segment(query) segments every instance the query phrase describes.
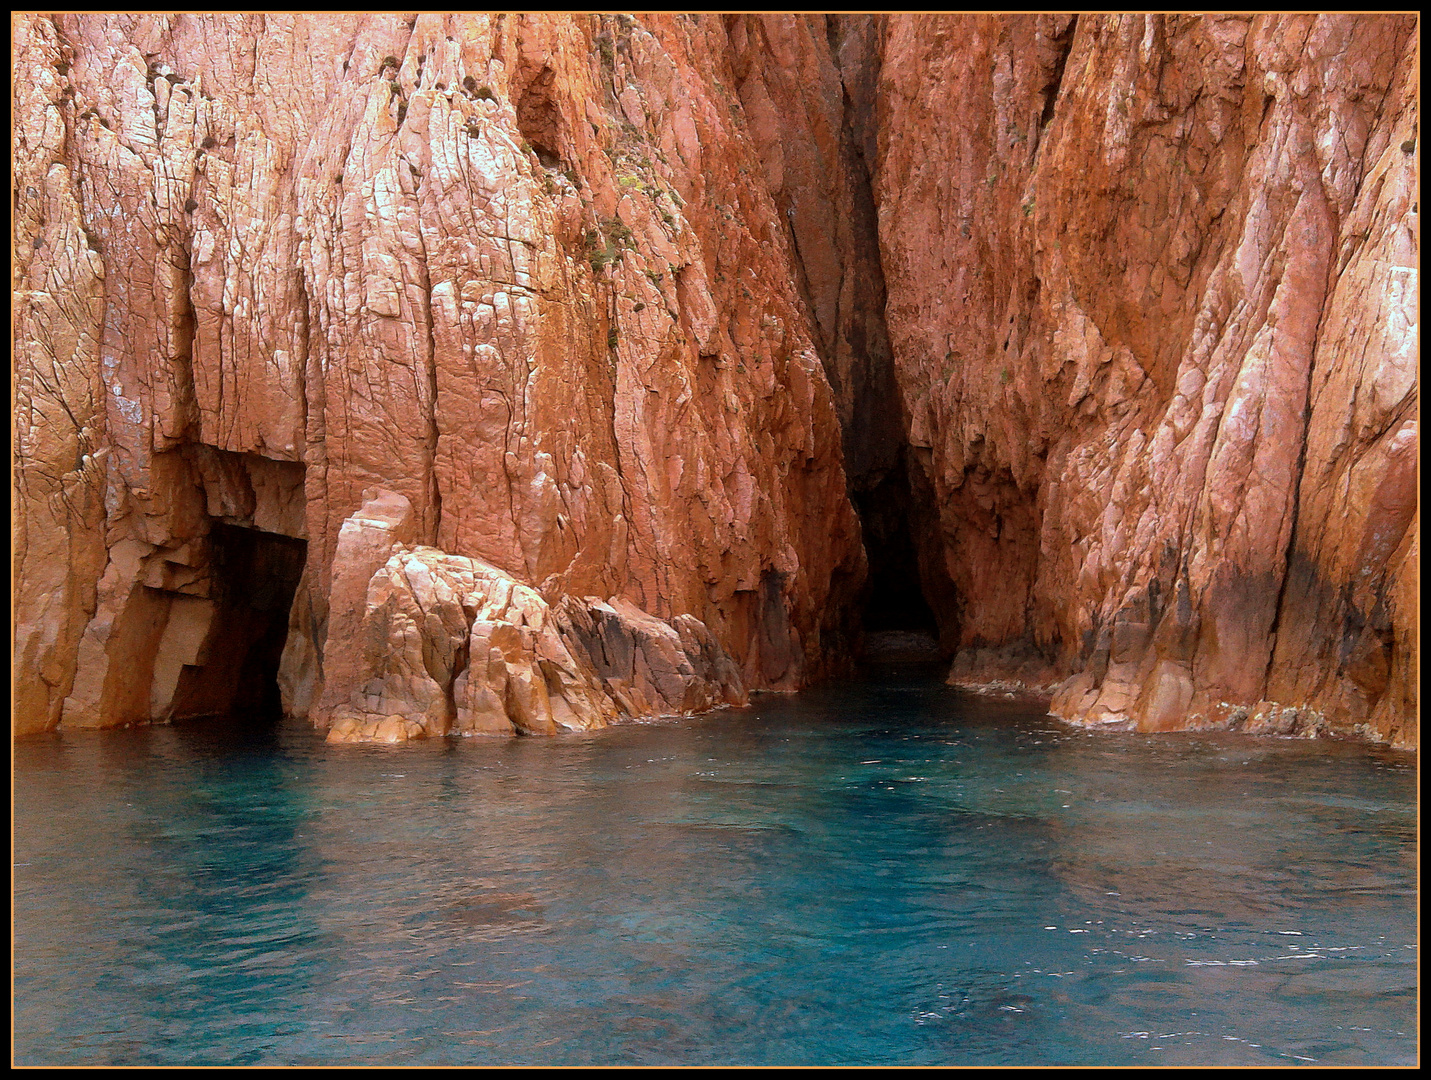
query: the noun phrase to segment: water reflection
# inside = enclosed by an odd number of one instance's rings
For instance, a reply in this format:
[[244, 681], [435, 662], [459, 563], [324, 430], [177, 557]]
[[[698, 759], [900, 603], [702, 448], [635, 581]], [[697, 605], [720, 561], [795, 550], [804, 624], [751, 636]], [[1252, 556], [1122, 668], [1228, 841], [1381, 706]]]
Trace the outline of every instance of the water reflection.
[[298, 724], [255, 733], [198, 726], [22, 742], [16, 768], [16, 1055], [24, 1063], [946, 1064], [1398, 1062], [1415, 1055], [1414, 757], [1355, 746], [1217, 736], [1092, 735], [1067, 728], [1023, 705], [968, 697], [934, 683], [906, 678], [848, 684], [679, 723], [631, 725], [567, 739], [451, 740], [397, 747], [329, 747]]

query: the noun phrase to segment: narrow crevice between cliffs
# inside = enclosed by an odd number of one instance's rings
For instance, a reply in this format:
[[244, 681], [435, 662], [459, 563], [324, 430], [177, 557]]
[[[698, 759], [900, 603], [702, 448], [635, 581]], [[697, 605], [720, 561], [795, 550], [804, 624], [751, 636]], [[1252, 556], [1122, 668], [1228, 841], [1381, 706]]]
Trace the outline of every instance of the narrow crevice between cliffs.
[[826, 16], [826, 42], [842, 83], [840, 162], [846, 193], [841, 298], [836, 341], [848, 353], [829, 368], [843, 381], [841, 424], [849, 495], [861, 521], [869, 573], [855, 610], [848, 613], [861, 662], [947, 662], [958, 639], [957, 596], [944, 566], [935, 502], [909, 444], [908, 427], [885, 318], [886, 290], [873, 181], [877, 143], [876, 91], [880, 67], [878, 21], [868, 16]]
[[834, 394], [841, 430], [847, 492], [861, 522], [868, 567], [866, 581], [843, 615], [854, 661], [943, 663], [951, 657], [958, 635], [956, 593], [944, 566], [934, 495], [909, 446], [908, 429], [885, 317], [886, 294], [873, 183], [877, 138], [876, 94], [880, 65], [878, 16], [807, 16], [797, 37], [810, 65], [839, 76], [826, 79], [816, 121], [805, 84], [768, 61], [795, 43], [769, 41], [770, 25], [759, 18], [730, 16], [726, 22], [742, 97], [752, 115], [774, 115], [778, 124], [756, 136], [775, 202], [786, 221], [796, 278], [811, 315], [812, 332]]
[[852, 485], [850, 496], [861, 521], [869, 571], [859, 608], [850, 614], [860, 630], [860, 660], [867, 662], [931, 662], [947, 660], [957, 639], [952, 584], [939, 580], [938, 567], [929, 565], [930, 524], [912, 485], [908, 447], [900, 446], [895, 464], [881, 475], [861, 477], [859, 487]]

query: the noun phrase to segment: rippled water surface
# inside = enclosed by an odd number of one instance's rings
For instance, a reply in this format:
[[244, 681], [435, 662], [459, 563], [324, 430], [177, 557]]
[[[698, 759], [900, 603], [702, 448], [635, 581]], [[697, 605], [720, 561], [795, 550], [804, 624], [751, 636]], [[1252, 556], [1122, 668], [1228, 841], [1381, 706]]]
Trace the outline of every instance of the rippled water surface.
[[15, 770], [14, 1054], [18, 1064], [432, 1063], [1159, 1064], [1412, 1063], [1416, 1054], [1415, 756], [1356, 745], [1226, 736], [1086, 734], [1021, 705], [977, 699], [930, 682], [894, 677], [832, 686], [683, 722], [627, 726], [557, 739], [459, 740], [393, 747], [327, 747], [300, 723], [255, 732], [214, 725], [72, 735], [20, 743]]

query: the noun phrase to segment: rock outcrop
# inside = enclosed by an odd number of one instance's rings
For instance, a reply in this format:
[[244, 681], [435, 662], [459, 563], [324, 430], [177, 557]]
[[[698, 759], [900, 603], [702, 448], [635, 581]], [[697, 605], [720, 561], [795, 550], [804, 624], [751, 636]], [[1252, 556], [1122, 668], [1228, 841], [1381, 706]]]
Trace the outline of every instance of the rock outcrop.
[[689, 712], [841, 671], [862, 632], [936, 634], [956, 680], [1054, 687], [1052, 711], [1080, 724], [1351, 733], [1409, 746], [1417, 744], [1418, 42], [1414, 15], [1100, 16], [334, 15], [21, 15], [14, 20], [15, 731], [150, 722], [257, 704], [270, 691], [340, 739], [593, 728], [620, 716]]
[[747, 700], [739, 671], [704, 624], [686, 613], [669, 625], [620, 598], [579, 600], [566, 595], [554, 609], [539, 593], [486, 562], [419, 545], [408, 546], [415, 514], [407, 498], [378, 488], [340, 530], [330, 588], [329, 642], [325, 654], [325, 689], [310, 716], [332, 742], [395, 741], [431, 736], [541, 734], [598, 728], [622, 716], [681, 715]]

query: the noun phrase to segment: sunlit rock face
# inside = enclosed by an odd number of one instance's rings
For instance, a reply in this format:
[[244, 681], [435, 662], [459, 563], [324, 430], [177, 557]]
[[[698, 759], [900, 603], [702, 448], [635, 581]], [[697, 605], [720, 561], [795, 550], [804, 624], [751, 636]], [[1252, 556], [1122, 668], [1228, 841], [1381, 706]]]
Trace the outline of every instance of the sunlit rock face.
[[878, 159], [874, 174], [890, 337], [914, 455], [934, 489], [948, 571], [958, 591], [960, 644], [966, 649], [1037, 647], [1064, 677], [1052, 711], [1085, 724], [1118, 723], [1149, 730], [1229, 724], [1269, 730], [1354, 730], [1403, 744], [1416, 743], [1417, 45], [1412, 17], [1270, 15], [1251, 17], [897, 17], [883, 27]]
[[[426, 563], [475, 559], [550, 605], [569, 595], [629, 606], [680, 636], [693, 625], [734, 670], [715, 680], [739, 700], [748, 688], [793, 689], [842, 662], [845, 598], [864, 576], [858, 522], [846, 495], [835, 408], [793, 279], [787, 239], [753, 153], [725, 60], [725, 28], [717, 17], [226, 15], [210, 16], [71, 16], [19, 19], [15, 41], [19, 410], [16, 659], [23, 670], [18, 729], [154, 720], [151, 665], [175, 605], [162, 568], [202, 547], [217, 522], [271, 530], [308, 543], [278, 680], [291, 712], [360, 694], [353, 657], [331, 665], [330, 589], [342, 585], [347, 615], [368, 603], [369, 584], [334, 575], [343, 526], [378, 486], [410, 505], [403, 542]], [[297, 470], [299, 516], [255, 524], [193, 462], [194, 449]], [[430, 732], [446, 725], [413, 668], [403, 691], [376, 708]], [[188, 628], [167, 666], [204, 666], [204, 631]], [[630, 706], [659, 712], [671, 704], [631, 683]], [[397, 580], [383, 610], [402, 610]], [[607, 716], [596, 704], [574, 726]], [[213, 577], [201, 550], [196, 576]]]
[[268, 685], [337, 741], [594, 728], [622, 716], [688, 712], [841, 671], [858, 648], [869, 597], [918, 602], [920, 618], [871, 630], [935, 637], [955, 680], [1046, 690], [1063, 718], [1151, 730], [1212, 726], [1417, 741], [1417, 40], [1412, 16], [765, 16], [357, 15], [24, 16], [14, 22], [15, 731], [152, 722], [253, 703], [244, 686]]
[[331, 742], [393, 742], [444, 735], [549, 734], [598, 728], [622, 716], [682, 715], [747, 700], [739, 670], [704, 624], [687, 613], [675, 617], [673, 626], [620, 599], [564, 597], [554, 609], [539, 592], [486, 562], [409, 543], [415, 514], [409, 501], [397, 493], [377, 488], [342, 526], [333, 563], [324, 691], [310, 715]]

